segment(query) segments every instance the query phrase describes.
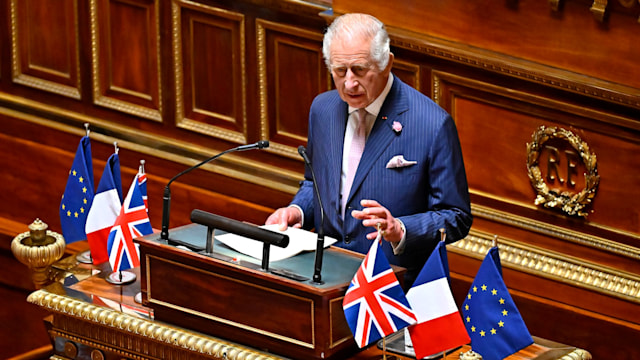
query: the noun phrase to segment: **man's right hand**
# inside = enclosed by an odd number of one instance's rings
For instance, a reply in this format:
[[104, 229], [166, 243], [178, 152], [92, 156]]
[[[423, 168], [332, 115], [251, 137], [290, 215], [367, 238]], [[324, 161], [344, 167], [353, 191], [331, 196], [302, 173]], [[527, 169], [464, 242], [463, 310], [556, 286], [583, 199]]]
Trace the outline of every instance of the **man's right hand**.
[[296, 228], [302, 228], [302, 215], [299, 209], [293, 206], [278, 208], [275, 212], [268, 217], [265, 223], [266, 225], [277, 224], [279, 225], [279, 231], [285, 231], [289, 225], [290, 226]]

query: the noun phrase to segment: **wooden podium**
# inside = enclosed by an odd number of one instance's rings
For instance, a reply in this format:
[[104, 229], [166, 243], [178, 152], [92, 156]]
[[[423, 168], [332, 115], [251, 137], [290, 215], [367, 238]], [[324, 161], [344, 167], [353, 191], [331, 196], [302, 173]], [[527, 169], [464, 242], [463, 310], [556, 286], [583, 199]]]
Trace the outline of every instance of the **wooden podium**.
[[[358, 350], [344, 316], [342, 302], [345, 291], [362, 260], [363, 255], [335, 248], [328, 248], [324, 253], [322, 277], [323, 284], [311, 283], [314, 266], [314, 253], [303, 253], [293, 257], [271, 263], [269, 268], [286, 276], [261, 270], [259, 261], [245, 256], [218, 242], [214, 244], [213, 252], [225, 258], [224, 260], [167, 244], [158, 233], [134, 240], [140, 245], [141, 270], [141, 288], [143, 304], [154, 310], [155, 319], [231, 340], [271, 353], [302, 359], [345, 358]], [[171, 230], [169, 239], [173, 242], [183, 243], [192, 248], [206, 248], [207, 226], [192, 224]], [[402, 279], [403, 268], [395, 267], [396, 274]], [[286, 275], [295, 274], [307, 279], [295, 280]]]

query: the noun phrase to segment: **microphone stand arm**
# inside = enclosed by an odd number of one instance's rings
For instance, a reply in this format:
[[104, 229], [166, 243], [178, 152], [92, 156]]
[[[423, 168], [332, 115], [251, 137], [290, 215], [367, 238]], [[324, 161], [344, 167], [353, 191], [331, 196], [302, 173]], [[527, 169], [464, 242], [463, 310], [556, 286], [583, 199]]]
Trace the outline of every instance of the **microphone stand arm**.
[[161, 239], [168, 241], [169, 239], [169, 230], [168, 232], [170, 213], [170, 205], [171, 195], [170, 186], [172, 182], [181, 176], [207, 163], [212, 161], [225, 154], [230, 152], [248, 150], [255, 148], [262, 148], [268, 146], [268, 142], [264, 141], [254, 144], [241, 146], [226, 150], [220, 153], [202, 161], [196, 165], [186, 169], [176, 175], [169, 181], [165, 187], [163, 197], [163, 210], [161, 234]]

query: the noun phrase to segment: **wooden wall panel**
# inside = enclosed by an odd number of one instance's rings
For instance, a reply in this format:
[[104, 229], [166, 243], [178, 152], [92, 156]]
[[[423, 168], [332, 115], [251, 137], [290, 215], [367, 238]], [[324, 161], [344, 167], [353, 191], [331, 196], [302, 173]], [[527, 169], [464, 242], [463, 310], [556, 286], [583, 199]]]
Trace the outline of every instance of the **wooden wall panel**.
[[245, 67], [246, 60], [244, 18], [242, 14], [187, 2], [176, 2], [173, 7], [174, 51], [176, 70], [176, 122], [179, 127], [226, 139], [238, 143], [243, 144], [247, 142]]
[[431, 93], [431, 88], [424, 89], [421, 79], [422, 73], [420, 65], [417, 63], [408, 62], [408, 61], [396, 58], [394, 61], [392, 70], [393, 74], [399, 78], [404, 82], [409, 85], [421, 92], [428, 94], [428, 97]]
[[[573, 132], [597, 155], [598, 173], [601, 179], [592, 203], [588, 208], [588, 222], [583, 223], [579, 230], [586, 232], [592, 227], [615, 229], [620, 233], [626, 233], [627, 237], [617, 238], [620, 242], [636, 247], [640, 246], [640, 212], [634, 205], [640, 198], [637, 174], [629, 170], [639, 168], [640, 164], [637, 156], [639, 135], [634, 127], [610, 126], [616, 120], [614, 116], [607, 117], [597, 112], [584, 107], [576, 107], [568, 103], [539, 96], [533, 93], [436, 72], [441, 104], [453, 114], [456, 120], [462, 144], [471, 192], [481, 197], [490, 197], [525, 208], [535, 208], [536, 192], [527, 174], [527, 144], [532, 142], [532, 136], [540, 126], [562, 128]], [[584, 188], [586, 168], [578, 162], [575, 178], [576, 184], [573, 191]], [[545, 161], [549, 155], [543, 152], [540, 156], [541, 170], [545, 177], [548, 170]], [[559, 174], [567, 178], [566, 159], [560, 158]], [[548, 211], [557, 215], [556, 224], [565, 224], [563, 212]], [[491, 141], [492, 146], [485, 146]]]
[[[462, 1], [439, 2], [431, 0], [428, 5], [420, 6], [412, 1], [386, 2], [372, 2], [364, 0], [346, 1], [333, 1], [333, 11], [337, 14], [366, 9], [368, 13], [374, 14], [389, 27], [410, 31], [418, 37], [434, 37], [435, 41], [450, 42], [466, 45], [459, 54], [445, 54], [434, 50], [433, 55], [446, 57], [453, 61], [474, 64], [463, 59], [467, 50], [478, 56], [491, 55], [486, 50], [505, 56], [494, 60], [502, 71], [516, 77], [527, 77], [531, 79], [542, 79], [551, 68], [566, 70], [571, 73], [549, 85], [596, 98], [603, 98], [640, 109], [640, 70], [632, 59], [640, 57], [640, 50], [636, 45], [640, 39], [637, 27], [639, 4], [631, 3], [630, 9], [614, 4], [607, 7], [605, 22], [593, 18], [589, 5], [604, 2], [575, 0], [554, 1], [563, 5], [554, 10], [553, 1], [516, 1], [496, 2], [487, 0], [470, 2]], [[531, 61], [531, 69], [510, 68], [510, 61], [515, 60]], [[541, 69], [540, 65], [546, 66], [548, 70]]]
[[308, 111], [314, 96], [330, 89], [332, 81], [324, 63], [322, 55], [322, 36], [316, 32], [311, 32], [298, 27], [283, 25], [258, 18], [256, 25], [258, 53], [258, 73], [260, 84], [261, 137], [271, 141], [270, 150], [298, 159], [297, 146], [306, 143], [306, 136], [308, 128]]
[[16, 1], [11, 2], [12, 69], [14, 82], [20, 84], [47, 91], [76, 99], [80, 98], [81, 84], [80, 80], [79, 59], [80, 47], [78, 35], [77, 0], [63, 0], [56, 7], [48, 6], [47, 1], [37, 0]]
[[[640, 168], [640, 161], [636, 155], [639, 150], [640, 139], [635, 129], [609, 126], [615, 119], [599, 119], [599, 114], [595, 112], [588, 113], [585, 108], [577, 108], [562, 102], [546, 99], [505, 87], [497, 88], [489, 84], [439, 74], [441, 92], [451, 92], [445, 96], [450, 102], [442, 105], [450, 110], [455, 117], [462, 140], [470, 185], [473, 191], [491, 195], [529, 207], [534, 205], [535, 192], [527, 175], [527, 151], [526, 144], [532, 142], [531, 136], [540, 126], [565, 128], [576, 133], [597, 156], [598, 169], [601, 179], [594, 202], [587, 218], [591, 224], [605, 226], [631, 233], [640, 233], [640, 211], [633, 204], [640, 200], [640, 190], [637, 176], [630, 170]], [[579, 189], [585, 186], [584, 176], [585, 168], [579, 168], [575, 187]], [[561, 159], [560, 170], [562, 176], [567, 178], [566, 159]], [[542, 160], [542, 170], [545, 175], [547, 168]], [[486, 147], [487, 142], [492, 142], [492, 146]]]
[[93, 44], [92, 49], [93, 95], [95, 104], [157, 121], [162, 121], [160, 65], [159, 2], [146, 0], [138, 1], [103, 0], [91, 0], [91, 23]]

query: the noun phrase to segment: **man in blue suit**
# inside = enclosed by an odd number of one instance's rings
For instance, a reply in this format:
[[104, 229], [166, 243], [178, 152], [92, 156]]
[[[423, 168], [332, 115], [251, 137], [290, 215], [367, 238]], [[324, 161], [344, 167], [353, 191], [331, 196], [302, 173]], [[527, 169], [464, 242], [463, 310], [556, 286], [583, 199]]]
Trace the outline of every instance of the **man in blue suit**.
[[[348, 14], [337, 18], [327, 30], [323, 44], [323, 54], [337, 89], [318, 95], [310, 108], [307, 152], [314, 168], [325, 213], [324, 230], [326, 235], [338, 239], [337, 246], [363, 253], [367, 252], [379, 231], [384, 240], [383, 249], [390, 263], [407, 268], [404, 283], [405, 288], [410, 287], [426, 260], [441, 238], [439, 229], [445, 229], [447, 242], [452, 242], [467, 236], [472, 222], [467, 181], [456, 126], [450, 115], [427, 97], [391, 75], [393, 55], [390, 51], [389, 38], [383, 24], [374, 17], [363, 14]], [[314, 193], [311, 174], [307, 168], [303, 183], [289, 206], [275, 211], [267, 220], [266, 224], [280, 224], [282, 229], [291, 226], [311, 229], [321, 227], [319, 205]]]

